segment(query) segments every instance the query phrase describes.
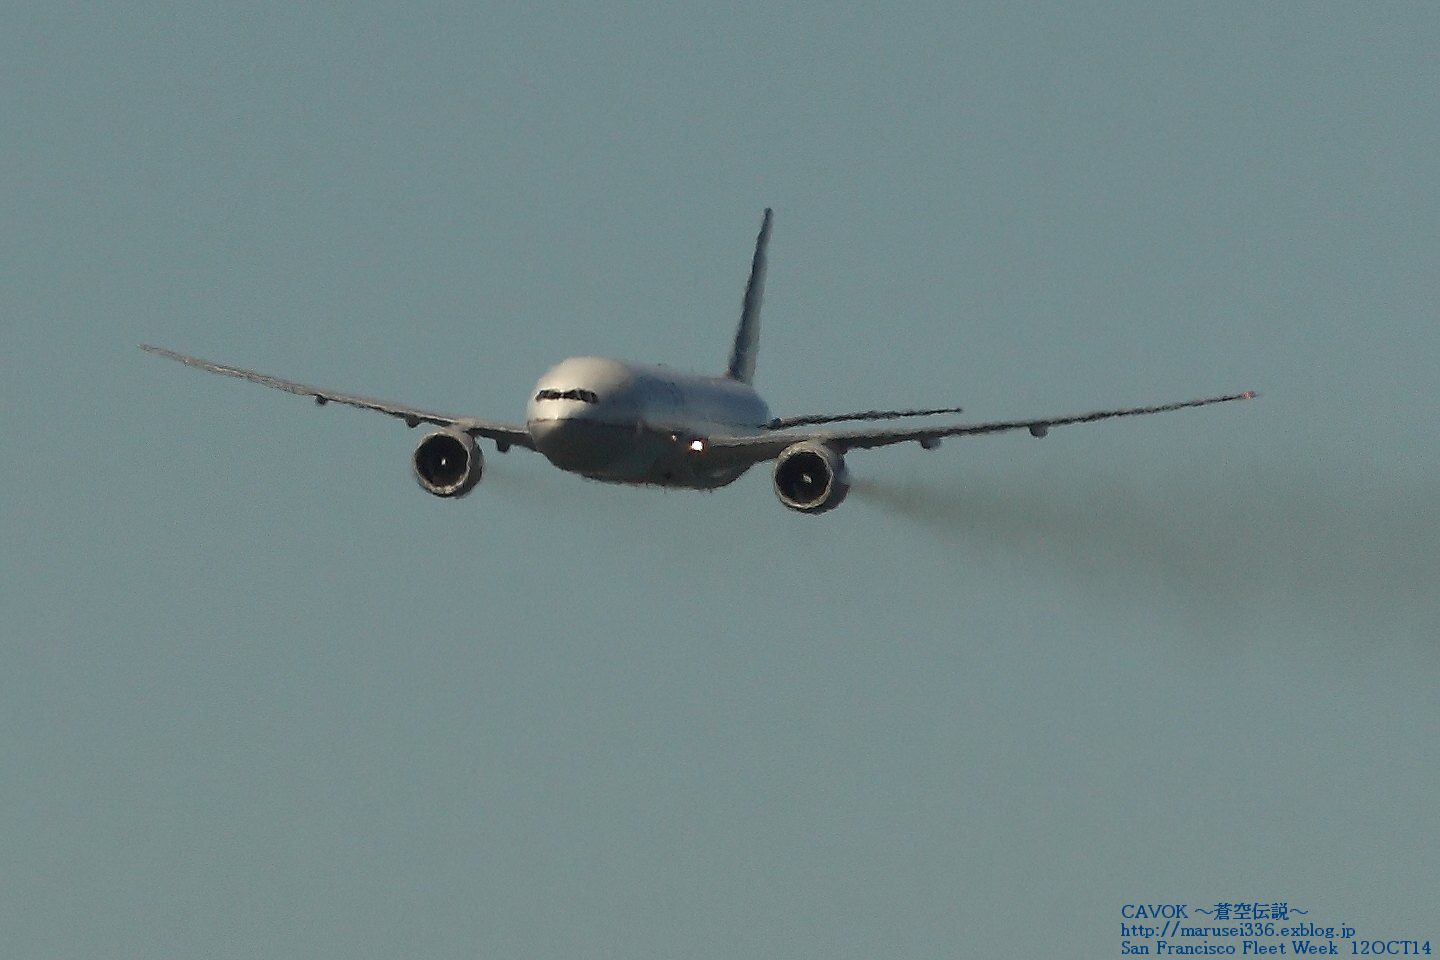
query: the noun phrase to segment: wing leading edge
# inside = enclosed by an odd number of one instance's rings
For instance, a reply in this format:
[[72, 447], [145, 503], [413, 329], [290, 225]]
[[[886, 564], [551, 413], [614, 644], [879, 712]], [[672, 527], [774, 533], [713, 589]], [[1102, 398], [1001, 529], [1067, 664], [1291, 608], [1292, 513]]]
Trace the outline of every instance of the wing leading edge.
[[386, 401], [329, 390], [282, 379], [254, 371], [209, 361], [185, 355], [157, 346], [143, 344], [139, 347], [146, 352], [206, 371], [249, 381], [302, 396], [312, 397], [319, 405], [331, 402], [383, 413], [402, 420], [411, 428], [423, 422], [443, 427], [454, 427], [474, 436], [492, 439], [502, 451], [512, 445], [534, 450], [534, 443], [527, 430], [523, 427], [466, 417], [455, 416], [404, 406]]
[[1252, 390], [1239, 393], [1150, 406], [1095, 411], [1079, 414], [1046, 418], [938, 426], [859, 430], [784, 431], [742, 436], [712, 436], [706, 439], [707, 455], [727, 462], [752, 464], [774, 459], [786, 448], [797, 442], [811, 441], [824, 443], [843, 453], [851, 449], [866, 449], [913, 441], [927, 447], [937, 446], [946, 437], [998, 433], [1025, 429], [1035, 436], [1044, 436], [1050, 428], [1109, 419], [1153, 414], [1253, 398], [1258, 395]]

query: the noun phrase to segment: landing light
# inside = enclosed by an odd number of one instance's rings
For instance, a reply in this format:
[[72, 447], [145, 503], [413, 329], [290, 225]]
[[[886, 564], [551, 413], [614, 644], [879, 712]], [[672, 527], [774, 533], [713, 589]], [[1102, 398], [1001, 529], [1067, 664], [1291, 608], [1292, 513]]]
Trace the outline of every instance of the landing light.
[[703, 440], [699, 439], [693, 439], [689, 445], [689, 449], [695, 452], [703, 452], [705, 444]]

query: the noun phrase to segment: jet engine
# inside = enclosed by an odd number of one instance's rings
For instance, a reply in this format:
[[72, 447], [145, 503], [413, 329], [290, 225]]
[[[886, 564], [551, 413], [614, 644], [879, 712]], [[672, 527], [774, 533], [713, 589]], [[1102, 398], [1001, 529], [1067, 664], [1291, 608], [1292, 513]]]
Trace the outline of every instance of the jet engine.
[[812, 441], [805, 441], [792, 445], [781, 452], [776, 461], [773, 474], [774, 489], [779, 500], [787, 508], [806, 513], [820, 513], [834, 508], [844, 500], [850, 488], [848, 474], [841, 454], [823, 443]]
[[471, 435], [457, 429], [449, 428], [432, 433], [421, 440], [412, 456], [413, 471], [418, 484], [427, 492], [437, 497], [456, 498], [465, 496], [479, 483], [483, 470], [483, 456]]

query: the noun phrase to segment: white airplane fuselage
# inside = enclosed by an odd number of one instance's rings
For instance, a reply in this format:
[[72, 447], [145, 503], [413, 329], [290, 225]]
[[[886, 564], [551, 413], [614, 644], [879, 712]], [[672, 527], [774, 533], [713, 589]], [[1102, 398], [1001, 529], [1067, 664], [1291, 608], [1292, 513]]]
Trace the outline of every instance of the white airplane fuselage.
[[610, 482], [707, 489], [729, 484], [744, 472], [745, 466], [703, 468], [695, 454], [709, 434], [741, 435], [762, 433], [771, 416], [767, 406], [750, 384], [727, 377], [708, 377], [661, 366], [638, 365], [596, 357], [574, 357], [553, 366], [537, 382], [526, 410], [526, 426], [538, 451], [559, 469]]

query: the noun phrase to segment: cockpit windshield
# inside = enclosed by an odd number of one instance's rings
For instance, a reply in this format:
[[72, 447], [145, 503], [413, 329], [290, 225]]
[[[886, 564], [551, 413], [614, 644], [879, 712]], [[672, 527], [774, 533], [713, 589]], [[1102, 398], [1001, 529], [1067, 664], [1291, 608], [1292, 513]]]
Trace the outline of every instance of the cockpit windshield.
[[578, 400], [590, 404], [598, 403], [598, 397], [593, 391], [582, 389], [572, 389], [563, 391], [551, 389], [543, 389], [536, 394], [535, 401], [552, 400]]

